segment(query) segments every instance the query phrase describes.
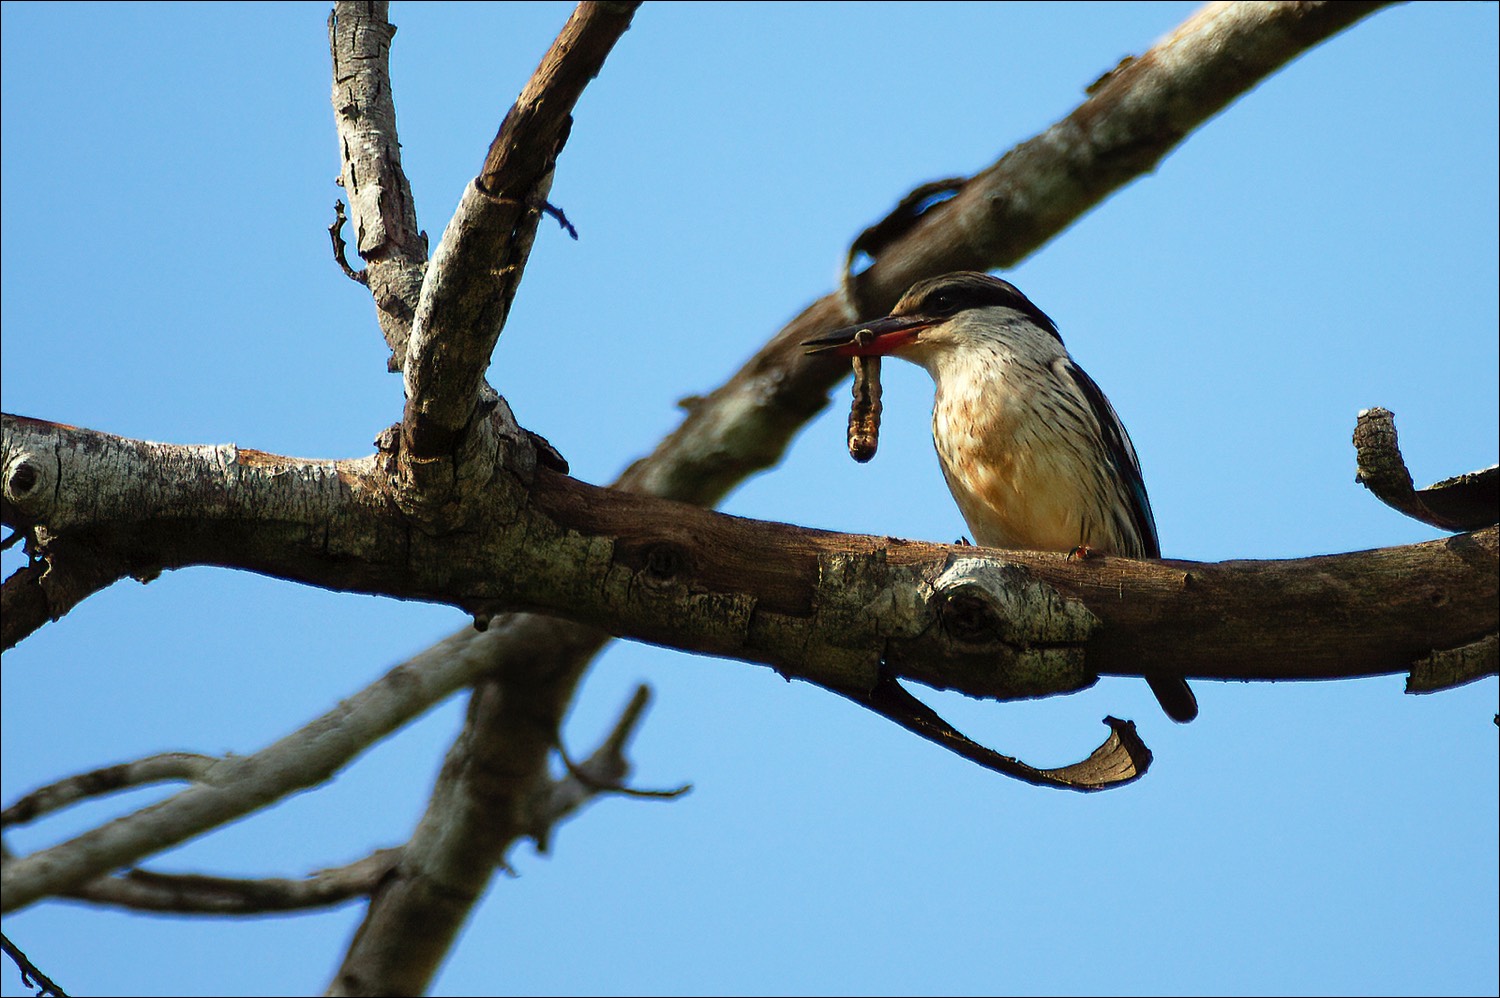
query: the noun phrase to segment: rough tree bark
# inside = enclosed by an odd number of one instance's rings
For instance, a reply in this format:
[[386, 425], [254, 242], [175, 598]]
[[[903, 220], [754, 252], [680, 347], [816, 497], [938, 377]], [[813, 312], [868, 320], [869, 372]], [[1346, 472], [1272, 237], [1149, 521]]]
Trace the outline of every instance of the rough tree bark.
[[[4, 523], [25, 534], [35, 561], [4, 583], [5, 648], [114, 581], [192, 564], [235, 566], [330, 588], [449, 603], [474, 614], [477, 629], [456, 634], [326, 715], [257, 754], [235, 759], [158, 758], [64, 782], [6, 808], [4, 823], [29, 821], [81, 795], [166, 779], [191, 784], [180, 795], [50, 849], [4, 861], [4, 911], [58, 895], [149, 910], [276, 911], [368, 894], [371, 907], [330, 989], [332, 993], [415, 993], [425, 988], [510, 846], [524, 835], [538, 839], [590, 794], [616, 788], [639, 699], [597, 754], [560, 782], [546, 774], [558, 724], [593, 653], [614, 634], [766, 665], [857, 699], [893, 677], [1003, 700], [1073, 691], [1105, 675], [1142, 675], [1144, 668], [1221, 679], [1329, 678], [1414, 671], [1414, 685], [1435, 688], [1496, 671], [1497, 533], [1494, 527], [1411, 547], [1278, 562], [1145, 562], [992, 551], [823, 532], [702, 511], [748, 475], [776, 463], [794, 432], [824, 406], [847, 367], [801, 356], [799, 342], [858, 313], [882, 312], [913, 280], [954, 269], [1010, 266], [1162, 157], [1194, 129], [1291, 58], [1382, 4], [1212, 4], [1152, 49], [1103, 76], [1075, 112], [972, 178], [947, 183], [956, 196], [866, 242], [876, 260], [844, 290], [813, 303], [608, 491], [571, 480], [545, 443], [521, 427], [481, 377], [518, 287], [577, 100], [631, 20], [635, 3], [582, 3], [503, 122], [481, 170], [430, 260], [400, 163], [387, 59], [392, 33], [383, 4], [348, 3], [329, 22], [343, 182], [380, 327], [405, 378], [407, 407], [370, 457], [313, 462], [234, 447], [174, 447], [6, 415], [4, 423]], [[110, 873], [323, 779], [432, 702], [472, 685], [468, 723], [451, 749], [423, 820], [407, 843], [302, 884]], [[1472, 517], [1443, 524], [1464, 531], [1494, 522]]]

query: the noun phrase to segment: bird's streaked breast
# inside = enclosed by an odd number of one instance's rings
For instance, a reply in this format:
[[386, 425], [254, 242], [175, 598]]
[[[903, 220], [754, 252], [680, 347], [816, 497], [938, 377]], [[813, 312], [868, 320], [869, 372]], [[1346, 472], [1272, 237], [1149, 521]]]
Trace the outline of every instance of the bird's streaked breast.
[[933, 415], [933, 437], [948, 485], [977, 544], [1018, 549], [1067, 551], [1081, 544], [1100, 552], [1142, 556], [1142, 543], [1126, 519], [1114, 514], [1128, 501], [1111, 469], [1101, 461], [1099, 427], [1090, 405], [1070, 378], [1060, 377], [1050, 357], [1032, 357], [1002, 348], [980, 346], [944, 358], [933, 372], [937, 387]]

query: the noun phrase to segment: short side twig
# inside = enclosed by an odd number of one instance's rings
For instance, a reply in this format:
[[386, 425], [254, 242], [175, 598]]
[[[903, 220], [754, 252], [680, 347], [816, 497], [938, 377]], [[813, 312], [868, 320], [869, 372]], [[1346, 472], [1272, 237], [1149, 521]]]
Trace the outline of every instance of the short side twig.
[[357, 271], [352, 268], [347, 259], [347, 245], [341, 233], [347, 218], [342, 200], [335, 200], [335, 220], [329, 227], [335, 261], [347, 277], [357, 283], [368, 286], [368, 273], [364, 271]]
[[23, 986], [38, 987], [36, 998], [50, 995], [67, 998], [66, 993], [46, 975], [40, 971], [12, 941], [0, 932], [0, 949], [15, 962], [21, 974]]

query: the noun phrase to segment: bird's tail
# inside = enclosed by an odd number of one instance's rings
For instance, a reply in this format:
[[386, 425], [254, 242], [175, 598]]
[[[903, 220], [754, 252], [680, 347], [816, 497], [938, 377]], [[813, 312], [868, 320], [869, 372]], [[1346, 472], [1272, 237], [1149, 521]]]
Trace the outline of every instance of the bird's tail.
[[1177, 676], [1147, 675], [1146, 680], [1164, 712], [1173, 720], [1179, 723], [1191, 722], [1198, 714], [1198, 705], [1195, 696], [1185, 680]]

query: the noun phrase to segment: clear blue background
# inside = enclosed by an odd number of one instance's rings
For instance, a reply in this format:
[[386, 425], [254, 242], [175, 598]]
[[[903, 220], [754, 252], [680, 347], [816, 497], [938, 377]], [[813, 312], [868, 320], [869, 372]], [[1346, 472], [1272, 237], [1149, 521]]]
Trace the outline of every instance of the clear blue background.
[[[1198, 684], [1202, 718], [1182, 728], [1163, 719], [1141, 681], [1110, 680], [1071, 698], [1003, 705], [923, 693], [978, 739], [1043, 766], [1072, 761], [1102, 738], [1104, 714], [1136, 718], [1157, 759], [1147, 780], [1089, 798], [1032, 788], [989, 774], [827, 694], [760, 668], [619, 642], [594, 667], [565, 733], [576, 754], [590, 750], [640, 679], [658, 693], [634, 753], [643, 786], [695, 785], [676, 803], [605, 799], [560, 829], [550, 858], [517, 847], [435, 985], [436, 993], [1497, 993], [1497, 682], [1409, 698], [1399, 677], [1327, 684]], [[1167, 556], [1202, 560], [1290, 557], [1415, 542], [1439, 535], [1386, 509], [1355, 484], [1350, 434], [1361, 407], [1391, 407], [1418, 485], [1495, 462], [1497, 438], [1497, 6], [1422, 2], [1383, 11], [1288, 66], [1008, 276], [1056, 319], [1075, 356], [1114, 399], [1139, 448]], [[1194, 4], [681, 4], [647, 4], [581, 101], [553, 193], [583, 238], [545, 225], [490, 375], [525, 424], [553, 440], [583, 480], [605, 483], [679, 422], [675, 399], [711, 389], [832, 281], [847, 242], [922, 180], [978, 170], [1074, 108], [1088, 83], [1189, 16]], [[367, 294], [331, 264], [327, 234], [337, 175], [324, 4], [158, 6], [3, 5], [3, 401], [5, 410], [164, 442], [236, 444], [304, 456], [361, 456], [401, 407]], [[246, 574], [203, 569], [112, 587], [5, 655], [3, 695], [3, 801], [68, 774], [165, 750], [251, 753], [467, 621], [458, 611], [327, 593]], [[245, 920], [155, 918], [49, 902], [5, 920], [5, 932], [75, 994], [305, 994], [324, 988], [363, 909]], [[502, 116], [571, 8], [548, 4], [395, 5], [394, 79], [405, 165], [434, 244]], [[888, 364], [881, 454], [863, 467], [844, 454], [844, 391], [773, 472], [749, 481], [724, 507], [737, 515], [948, 542], [966, 531], [942, 484], [927, 434], [931, 385], [918, 369]], [[463, 710], [456, 697], [322, 787], [152, 861], [157, 869], [294, 877], [406, 839]], [[162, 794], [153, 790], [69, 811], [7, 838], [27, 852]], [[25, 994], [7, 964], [2, 993]]]

